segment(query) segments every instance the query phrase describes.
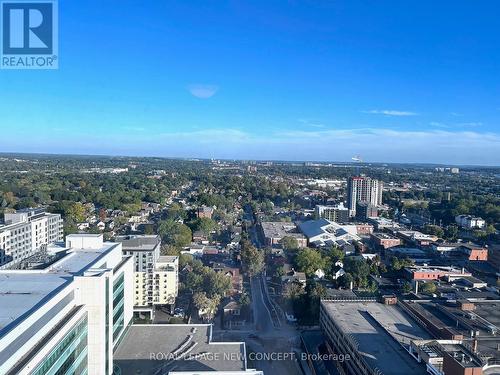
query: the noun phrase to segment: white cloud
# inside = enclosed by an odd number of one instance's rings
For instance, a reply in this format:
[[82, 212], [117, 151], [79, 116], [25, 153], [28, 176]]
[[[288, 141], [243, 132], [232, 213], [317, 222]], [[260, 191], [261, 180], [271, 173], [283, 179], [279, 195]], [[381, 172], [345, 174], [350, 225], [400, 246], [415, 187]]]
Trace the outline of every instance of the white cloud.
[[483, 123], [481, 122], [463, 122], [465, 123], [461, 123], [457, 124], [457, 126], [466, 127], [479, 127], [483, 125]]
[[448, 124], [440, 122], [437, 122], [433, 121], [435, 122], [430, 122], [430, 125], [434, 127], [441, 128], [473, 128], [482, 126], [484, 124], [481, 122], [466, 122], [460, 123]]
[[362, 113], [373, 114], [377, 114], [389, 116], [417, 116], [418, 114], [419, 113], [409, 111], [391, 110], [369, 110], [367, 111], [362, 111]]
[[307, 119], [298, 119], [297, 121], [301, 123], [306, 126], [314, 128], [324, 128], [327, 126], [319, 121]]
[[430, 125], [434, 127], [443, 128], [449, 128], [450, 126], [446, 124], [440, 122], [432, 121], [434, 122], [430, 122]]
[[207, 99], [212, 97], [216, 94], [219, 89], [219, 87], [215, 85], [197, 84], [192, 84], [187, 87], [187, 88], [190, 93], [194, 96], [201, 99]]

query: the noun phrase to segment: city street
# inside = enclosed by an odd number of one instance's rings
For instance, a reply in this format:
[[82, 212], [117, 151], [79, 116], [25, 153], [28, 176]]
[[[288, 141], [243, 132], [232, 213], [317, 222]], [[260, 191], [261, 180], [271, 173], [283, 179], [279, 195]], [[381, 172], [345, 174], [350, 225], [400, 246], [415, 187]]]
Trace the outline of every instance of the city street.
[[[276, 328], [268, 308], [265, 301], [266, 298], [262, 292], [260, 277], [254, 277], [251, 282], [253, 306], [254, 318], [254, 329], [250, 331], [217, 331], [213, 333], [216, 340], [245, 341], [247, 345], [247, 352], [250, 358], [249, 367], [254, 367], [260, 370], [263, 370], [265, 374], [290, 375], [301, 375], [302, 371], [298, 363], [294, 359], [290, 358], [294, 349], [300, 351], [300, 340], [299, 333], [292, 327], [285, 324], [278, 328]], [[290, 356], [287, 360], [279, 357]], [[268, 358], [272, 354], [274, 359]]]
[[[218, 331], [213, 335], [219, 340], [226, 340], [245, 341], [247, 345], [247, 352], [249, 353], [250, 361], [248, 365], [262, 371], [266, 374], [287, 375], [302, 375], [303, 373], [298, 362], [292, 356], [294, 351], [300, 352], [300, 334], [294, 327], [287, 324], [273, 309], [272, 304], [267, 293], [265, 293], [265, 287], [266, 283], [264, 274], [251, 278], [252, 307], [254, 319], [253, 330], [247, 331]], [[249, 230], [250, 237], [255, 246], [262, 249], [261, 241], [254, 225]], [[279, 358], [288, 356], [287, 360], [286, 358]], [[273, 354], [273, 358], [269, 357]]]

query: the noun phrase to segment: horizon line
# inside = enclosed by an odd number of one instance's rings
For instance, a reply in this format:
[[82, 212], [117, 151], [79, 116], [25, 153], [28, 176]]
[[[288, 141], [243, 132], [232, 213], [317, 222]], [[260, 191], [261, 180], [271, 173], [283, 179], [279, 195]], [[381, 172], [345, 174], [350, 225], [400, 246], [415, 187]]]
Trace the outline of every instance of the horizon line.
[[174, 160], [193, 161], [197, 160], [204, 161], [220, 160], [222, 161], [243, 162], [247, 161], [264, 162], [305, 163], [330, 164], [349, 164], [361, 166], [368, 166], [372, 164], [401, 165], [439, 166], [450, 167], [465, 167], [500, 168], [500, 165], [474, 164], [433, 163], [429, 162], [397, 162], [375, 161], [364, 161], [360, 163], [353, 161], [340, 161], [298, 160], [272, 159], [260, 159], [238, 158], [226, 158], [187, 156], [164, 156], [142, 155], [108, 154], [67, 153], [32, 152], [20, 152], [0, 151], [0, 155], [12, 155], [45, 156], [88, 157], [124, 158], [136, 158], [157, 159]]

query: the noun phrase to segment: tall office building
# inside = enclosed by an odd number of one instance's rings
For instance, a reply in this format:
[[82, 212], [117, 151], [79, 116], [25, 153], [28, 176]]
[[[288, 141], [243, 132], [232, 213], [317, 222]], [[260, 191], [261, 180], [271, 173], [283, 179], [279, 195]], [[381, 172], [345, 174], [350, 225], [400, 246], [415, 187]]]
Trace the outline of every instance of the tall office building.
[[13, 213], [5, 213], [4, 218], [4, 224], [0, 226], [0, 268], [9, 268], [17, 265], [23, 260], [33, 255], [42, 250], [42, 248], [52, 243], [63, 241], [63, 222], [60, 215], [48, 213], [43, 209], [23, 209]]
[[123, 244], [122, 245], [124, 255], [131, 255], [134, 259], [134, 312], [144, 315], [148, 315], [152, 319], [154, 316], [154, 305], [174, 305], [178, 292], [178, 256], [160, 256], [161, 244], [161, 240], [159, 236], [155, 235], [131, 235], [129, 236], [120, 236], [115, 239]]
[[56, 261], [36, 270], [0, 270], [0, 359], [0, 374], [11, 375], [81, 374], [96, 375], [109, 375], [113, 373], [113, 352], [131, 321], [133, 313], [133, 258], [123, 257], [121, 244], [103, 242], [103, 236], [90, 234], [67, 235], [65, 245], [53, 250], [59, 253]]
[[363, 176], [353, 176], [348, 178], [348, 203], [349, 213], [351, 217], [356, 215], [356, 206], [358, 202], [366, 202], [374, 206], [380, 206], [382, 203], [383, 182]]

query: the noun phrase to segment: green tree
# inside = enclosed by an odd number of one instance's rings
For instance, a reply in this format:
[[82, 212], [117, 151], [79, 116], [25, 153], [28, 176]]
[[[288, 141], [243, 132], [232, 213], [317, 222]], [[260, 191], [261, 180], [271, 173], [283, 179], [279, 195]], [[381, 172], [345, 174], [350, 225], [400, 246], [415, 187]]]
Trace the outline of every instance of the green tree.
[[217, 295], [224, 296], [230, 290], [232, 285], [230, 277], [221, 272], [216, 272], [211, 269], [206, 274], [204, 278], [204, 288], [206, 292], [208, 297], [211, 298]]
[[218, 225], [215, 221], [209, 218], [200, 218], [196, 220], [195, 221], [193, 226], [195, 230], [203, 231], [202, 232], [206, 235], [208, 235], [217, 229]]
[[410, 293], [412, 290], [411, 284], [409, 282], [405, 281], [402, 286], [402, 289], [403, 293]]
[[445, 238], [452, 241], [456, 241], [457, 240], [459, 231], [458, 226], [454, 225], [448, 225], [445, 230]]
[[162, 245], [161, 250], [161, 255], [178, 256], [180, 256], [180, 250], [174, 246], [170, 245]]
[[68, 219], [76, 223], [83, 222], [86, 218], [86, 210], [82, 203], [78, 202], [73, 204], [68, 208], [68, 209], [66, 213]]
[[203, 284], [204, 280], [203, 275], [193, 272], [189, 272], [186, 277], [185, 286], [185, 288], [191, 292], [192, 293], [203, 290]]
[[193, 255], [189, 254], [180, 254], [179, 259], [179, 269], [182, 269], [187, 265], [192, 263], [194, 259]]
[[251, 277], [256, 275], [260, 273], [264, 269], [265, 263], [265, 257], [264, 253], [256, 248], [247, 241], [242, 241], [241, 257], [244, 269], [247, 274]]
[[395, 271], [397, 271], [401, 270], [402, 266], [402, 265], [399, 258], [397, 257], [392, 257], [391, 260], [391, 269]]
[[249, 294], [245, 292], [244, 291], [241, 295], [240, 299], [240, 303], [243, 307], [248, 306], [251, 304], [251, 300]]
[[320, 298], [325, 298], [327, 295], [327, 289], [322, 285], [318, 283], [315, 283], [310, 289], [310, 293], [312, 297], [322, 299]]
[[366, 286], [368, 281], [368, 277], [370, 273], [370, 268], [366, 260], [362, 258], [354, 257], [346, 257], [344, 260], [344, 271], [352, 275], [354, 282], [356, 286]]
[[310, 248], [306, 248], [299, 251], [296, 259], [296, 263], [299, 270], [306, 273], [307, 276], [311, 276], [319, 269], [325, 269], [326, 264], [326, 260], [325, 260], [320, 252], [316, 250]]
[[178, 222], [171, 220], [164, 220], [166, 221], [161, 221], [158, 227], [158, 231], [164, 243], [170, 245], [180, 248], [186, 246], [190, 244], [192, 240], [192, 234], [191, 229], [187, 226]]
[[140, 211], [141, 209], [141, 203], [139, 202], [133, 202], [135, 203], [131, 203], [123, 204], [122, 209], [129, 214], [134, 214]]
[[496, 233], [496, 229], [493, 225], [489, 224], [491, 225], [488, 225], [486, 229], [486, 233], [487, 235], [491, 235]]
[[176, 202], [173, 202], [167, 210], [167, 219], [172, 220], [177, 220], [178, 218], [182, 219], [186, 219], [187, 218], [187, 214], [186, 212], [180, 204]]
[[354, 278], [353, 277], [350, 273], [346, 273], [337, 280], [338, 286], [344, 288], [350, 288], [352, 282], [354, 282]]
[[6, 206], [13, 207], [16, 202], [16, 197], [13, 192], [9, 191], [2, 194], [6, 204]]
[[329, 253], [330, 257], [331, 258], [333, 263], [338, 262], [336, 261], [341, 261], [343, 260], [345, 255], [342, 249], [336, 246], [332, 246]]
[[283, 248], [284, 249], [288, 251], [294, 251], [298, 249], [299, 247], [297, 239], [293, 237], [290, 236], [286, 236], [282, 238], [280, 242]]
[[285, 298], [292, 300], [296, 300], [297, 299], [304, 294], [305, 294], [305, 291], [303, 287], [300, 283], [291, 282], [284, 287], [284, 293]]
[[199, 311], [204, 313], [202, 317], [206, 320], [211, 320], [215, 314], [222, 298], [218, 295], [215, 295], [210, 298], [207, 296], [205, 292], [200, 292], [193, 295], [193, 304]]
[[423, 283], [420, 289], [422, 293], [427, 294], [432, 294], [436, 292], [437, 288], [436, 284], [432, 282], [425, 282], [427, 283]]
[[281, 278], [279, 277], [281, 277], [285, 274], [284, 267], [282, 266], [278, 266], [275, 271], [275, 277]]
[[434, 235], [440, 238], [441, 238], [444, 236], [444, 232], [442, 228], [440, 226], [434, 225], [427, 225], [423, 228], [423, 232], [430, 235]]

